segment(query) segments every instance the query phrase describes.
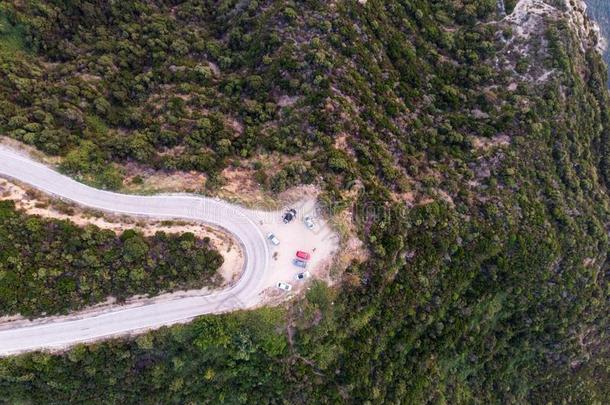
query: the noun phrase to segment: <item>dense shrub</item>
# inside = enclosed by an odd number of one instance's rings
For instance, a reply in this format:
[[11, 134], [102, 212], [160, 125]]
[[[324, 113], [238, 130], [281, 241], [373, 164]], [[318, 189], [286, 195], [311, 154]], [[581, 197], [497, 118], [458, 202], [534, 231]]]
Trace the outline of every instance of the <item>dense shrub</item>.
[[103, 301], [112, 296], [121, 301], [135, 294], [147, 294], [154, 295], [164, 291], [218, 285], [221, 277], [215, 272], [223, 262], [222, 256], [210, 247], [206, 241], [197, 238], [192, 234], [170, 235], [160, 232], [149, 238], [135, 231], [127, 230], [118, 237], [112, 232], [92, 226], [81, 228], [67, 221], [48, 220], [15, 212], [13, 202], [0, 202], [0, 300], [0, 314], [5, 315], [19, 314], [30, 317], [43, 314], [64, 313]]

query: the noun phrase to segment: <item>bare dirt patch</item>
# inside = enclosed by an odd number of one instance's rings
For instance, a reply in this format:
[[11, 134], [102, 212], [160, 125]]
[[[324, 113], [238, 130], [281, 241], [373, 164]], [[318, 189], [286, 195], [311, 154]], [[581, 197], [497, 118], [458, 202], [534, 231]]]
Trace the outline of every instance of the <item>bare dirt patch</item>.
[[281, 95], [277, 100], [277, 104], [281, 107], [286, 107], [294, 105], [298, 101], [299, 97], [293, 96], [293, 97], [285, 95]]
[[331, 214], [328, 223], [333, 232], [338, 232], [339, 239], [337, 252], [332, 262], [325, 263], [327, 266], [322, 269], [316, 277], [326, 281], [330, 285], [341, 281], [350, 284], [360, 284], [360, 279], [345, 277], [345, 269], [352, 264], [361, 263], [365, 262], [369, 257], [369, 252], [363, 241], [358, 237], [356, 219], [356, 213], [357, 209], [356, 205], [357, 197], [363, 185], [357, 182], [350, 190], [344, 192], [344, 198], [353, 202], [349, 208]]
[[231, 201], [235, 201], [243, 204], [247, 206], [266, 207], [272, 205], [272, 200], [269, 195], [262, 190], [260, 185], [256, 182], [255, 177], [256, 170], [245, 165], [241, 167], [228, 167], [221, 172], [223, 183], [222, 187], [217, 192], [218, 197]]
[[204, 191], [207, 178], [204, 174], [194, 171], [185, 172], [183, 171], [157, 171], [135, 163], [129, 163], [122, 166], [125, 172], [125, 176], [122, 191], [134, 193], [146, 194], [156, 192], [181, 192], [200, 193]]
[[102, 80], [102, 77], [100, 76], [87, 73], [81, 73], [76, 76], [86, 82], [98, 82]]
[[332, 285], [337, 278], [342, 278], [342, 281], [352, 285], [358, 285], [360, 282], [359, 278], [347, 277], [343, 274], [349, 265], [365, 262], [369, 257], [369, 252], [364, 243], [357, 237], [356, 226], [354, 222], [352, 209], [344, 211], [332, 219], [332, 223], [340, 232], [341, 238], [340, 247], [334, 261], [327, 274], [321, 274], [320, 277], [324, 277], [328, 283]]
[[479, 150], [486, 151], [496, 147], [504, 146], [508, 146], [510, 143], [510, 137], [507, 135], [501, 134], [491, 138], [477, 137], [473, 137], [472, 142], [474, 149]]
[[244, 130], [243, 124], [241, 123], [236, 119], [232, 118], [228, 118], [225, 122], [226, 122], [227, 126], [231, 128], [234, 132], [238, 134], [242, 134]]
[[350, 146], [348, 142], [349, 135], [346, 133], [341, 133], [335, 138], [334, 147], [339, 150], [346, 152], [347, 154], [351, 156], [355, 156], [355, 152], [354, 151]]
[[[257, 174], [260, 170], [267, 178], [272, 178], [278, 171], [288, 163], [299, 160], [298, 157], [281, 156], [275, 153], [258, 156], [248, 160], [242, 160], [238, 166], [229, 166], [221, 172], [222, 186], [217, 190], [213, 191], [213, 195], [220, 198], [252, 209], [275, 210], [290, 202], [298, 200], [307, 195], [317, 195], [319, 191], [310, 194], [308, 186], [295, 187], [277, 195], [266, 189], [257, 181]], [[295, 198], [290, 194], [298, 194]]]
[[394, 193], [393, 196], [395, 200], [405, 202], [408, 206], [412, 206], [415, 204], [417, 197], [416, 193], [413, 191], [409, 191], [405, 192], [399, 193]]
[[51, 157], [44, 154], [32, 146], [26, 144], [14, 139], [4, 136], [0, 136], [0, 144], [8, 147], [14, 151], [21, 152], [25, 156], [29, 157], [37, 161], [45, 163], [49, 165], [57, 165], [60, 161], [60, 157]]

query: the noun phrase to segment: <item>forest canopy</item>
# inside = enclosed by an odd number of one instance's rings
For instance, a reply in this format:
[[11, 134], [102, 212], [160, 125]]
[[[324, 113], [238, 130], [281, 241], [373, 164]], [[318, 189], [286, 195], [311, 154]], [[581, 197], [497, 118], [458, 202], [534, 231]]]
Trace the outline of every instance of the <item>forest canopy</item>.
[[102, 302], [112, 297], [120, 302], [131, 296], [143, 294], [154, 295], [167, 291], [218, 286], [223, 281], [217, 271], [223, 262], [222, 256], [209, 245], [209, 240], [196, 238], [191, 232], [176, 235], [159, 232], [151, 237], [145, 237], [139, 232], [127, 229], [118, 237], [113, 231], [104, 230], [92, 225], [82, 228], [66, 220], [50, 220], [17, 212], [12, 201], [0, 201], [0, 315], [22, 315], [27, 317], [65, 313]]
[[[108, 402], [341, 403], [602, 403], [608, 396], [608, 267], [609, 101], [605, 66], [586, 38], [579, 37], [568, 21], [571, 8], [562, 0], [546, 1], [553, 14], [539, 20], [527, 37], [502, 15], [514, 9], [516, 1], [505, 1], [506, 11], [494, 0], [387, 0], [349, 1], [229, 0], [139, 1], [33, 0], [1, 4], [0, 131], [62, 159], [64, 171], [107, 188], [121, 185], [120, 166], [133, 161], [161, 170], [196, 170], [213, 176], [254, 157], [273, 153], [290, 158], [270, 176], [258, 167], [261, 185], [276, 193], [296, 184], [315, 182], [324, 190], [321, 202], [346, 208], [369, 252], [366, 262], [349, 264], [336, 288], [315, 282], [306, 295], [284, 307], [200, 318], [194, 322], [139, 336], [77, 347], [65, 354], [36, 353], [0, 360], [0, 389], [11, 402], [81, 402], [102, 398]], [[32, 251], [38, 241], [23, 233], [23, 245]], [[31, 220], [6, 210], [9, 222]], [[136, 244], [140, 247], [169, 242], [162, 238]], [[117, 250], [126, 249], [125, 241], [110, 240]], [[27, 275], [39, 271], [25, 263]]]

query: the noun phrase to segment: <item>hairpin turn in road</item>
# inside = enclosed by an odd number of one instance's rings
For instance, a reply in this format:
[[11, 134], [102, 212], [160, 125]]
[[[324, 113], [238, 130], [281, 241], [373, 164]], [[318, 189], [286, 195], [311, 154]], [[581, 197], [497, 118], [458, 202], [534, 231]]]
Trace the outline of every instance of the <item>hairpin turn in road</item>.
[[[187, 321], [203, 314], [224, 312], [255, 307], [261, 303], [260, 294], [277, 282], [292, 279], [282, 267], [290, 259], [280, 254], [280, 260], [272, 260], [272, 251], [289, 250], [304, 244], [306, 248], [326, 250], [319, 258], [330, 256], [336, 247], [328, 248], [329, 242], [336, 243], [333, 232], [312, 232], [302, 235], [297, 223], [281, 229], [287, 239], [294, 233], [299, 235], [278, 246], [271, 246], [264, 235], [282, 225], [276, 219], [281, 219], [280, 213], [250, 210], [216, 199], [186, 195], [162, 195], [146, 196], [121, 194], [92, 188], [63, 175], [44, 165], [7, 147], [0, 146], [0, 175], [18, 180], [46, 193], [68, 200], [83, 206], [109, 212], [155, 218], [179, 219], [203, 222], [223, 229], [233, 234], [240, 243], [245, 256], [245, 265], [240, 279], [233, 285], [222, 291], [170, 295], [166, 297], [153, 298], [144, 303], [83, 311], [71, 315], [0, 324], [0, 356], [41, 349], [59, 349], [78, 343], [93, 341], [113, 336], [122, 335]], [[313, 211], [315, 203], [307, 201], [300, 206], [305, 210]]]

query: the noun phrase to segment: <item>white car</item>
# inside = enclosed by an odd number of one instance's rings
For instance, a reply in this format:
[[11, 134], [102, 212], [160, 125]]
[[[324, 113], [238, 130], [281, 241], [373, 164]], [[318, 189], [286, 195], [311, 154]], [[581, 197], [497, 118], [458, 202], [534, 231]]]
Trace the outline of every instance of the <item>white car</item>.
[[297, 280], [302, 280], [306, 279], [310, 277], [310, 273], [307, 271], [299, 273], [298, 273], [296, 277]]
[[273, 245], [278, 246], [280, 243], [279, 239], [272, 233], [269, 233], [267, 236], [267, 238]]
[[292, 287], [290, 284], [282, 282], [278, 282], [277, 287], [280, 289], [288, 292], [289, 291], [293, 288]]
[[314, 228], [314, 224], [313, 220], [310, 216], [306, 216], [304, 219], [304, 222], [306, 226], [308, 229], [312, 229]]

